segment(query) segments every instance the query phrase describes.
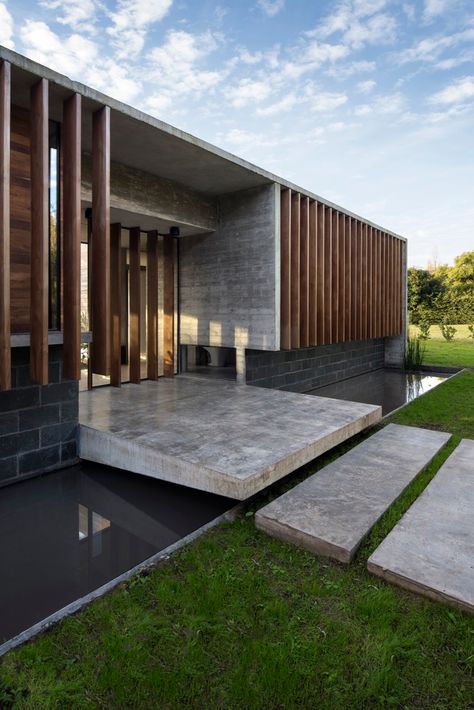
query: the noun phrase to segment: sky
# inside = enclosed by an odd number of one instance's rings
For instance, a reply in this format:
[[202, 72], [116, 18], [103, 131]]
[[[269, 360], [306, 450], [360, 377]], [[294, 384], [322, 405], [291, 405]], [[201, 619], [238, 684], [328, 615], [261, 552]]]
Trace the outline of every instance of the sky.
[[16, 51], [242, 157], [409, 239], [409, 264], [424, 267], [429, 263], [452, 263], [455, 256], [474, 247], [474, 0], [146, 0], [0, 0], [0, 43]]

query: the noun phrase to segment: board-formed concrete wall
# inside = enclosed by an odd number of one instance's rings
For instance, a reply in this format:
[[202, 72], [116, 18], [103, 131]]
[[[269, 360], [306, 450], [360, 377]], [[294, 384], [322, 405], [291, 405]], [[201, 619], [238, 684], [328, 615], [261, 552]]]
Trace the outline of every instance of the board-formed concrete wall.
[[218, 203], [218, 227], [215, 233], [181, 238], [179, 246], [180, 342], [186, 345], [203, 345], [272, 350], [278, 349], [280, 340], [279, 241], [279, 192], [276, 185], [270, 185], [221, 196]]

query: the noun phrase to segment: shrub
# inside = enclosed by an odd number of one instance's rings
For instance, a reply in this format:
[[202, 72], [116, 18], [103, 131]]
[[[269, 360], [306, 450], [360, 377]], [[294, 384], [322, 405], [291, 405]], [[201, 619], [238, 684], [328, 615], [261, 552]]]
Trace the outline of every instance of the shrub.
[[443, 336], [446, 341], [452, 341], [457, 330], [454, 326], [446, 324], [440, 324], [440, 329]]
[[474, 338], [474, 324], [470, 324], [469, 326], [468, 324], [469, 336], [467, 337]]
[[426, 347], [421, 337], [409, 338], [407, 340], [404, 363], [405, 370], [413, 370], [417, 369], [422, 365], [424, 358]]
[[431, 324], [430, 320], [424, 318], [419, 321], [419, 338], [423, 340], [426, 340], [430, 338], [430, 330]]

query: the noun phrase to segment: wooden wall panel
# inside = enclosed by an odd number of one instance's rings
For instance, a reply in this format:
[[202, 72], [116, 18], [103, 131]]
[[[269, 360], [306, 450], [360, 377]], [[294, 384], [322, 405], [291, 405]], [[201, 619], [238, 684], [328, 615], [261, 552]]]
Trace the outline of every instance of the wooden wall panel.
[[11, 389], [11, 351], [10, 340], [11, 336], [10, 275], [10, 171], [11, 161], [10, 157], [11, 123], [11, 68], [9, 63], [0, 61], [0, 201], [0, 390]]
[[339, 341], [339, 332], [341, 325], [339, 318], [339, 296], [340, 262], [340, 251], [341, 247], [339, 226], [340, 226], [339, 214], [334, 208], [332, 211], [332, 239], [331, 262], [332, 279], [331, 286], [332, 299], [331, 300], [332, 307], [331, 312], [331, 338], [329, 342], [335, 343]]
[[323, 203], [317, 203], [317, 275], [316, 284], [317, 296], [316, 319], [316, 333], [317, 339], [316, 343], [319, 345], [324, 343], [324, 327], [326, 314], [325, 297], [325, 277], [326, 273], [325, 264], [325, 213], [326, 209]]
[[108, 375], [110, 367], [110, 108], [105, 106], [93, 114], [92, 153], [92, 209], [91, 278], [91, 315], [93, 336], [92, 355], [92, 369], [94, 373]]
[[302, 196], [300, 200], [300, 347], [307, 347], [309, 344], [309, 198]]
[[300, 348], [300, 197], [299, 193], [292, 193], [291, 198], [291, 348]]
[[313, 346], [317, 344], [317, 316], [318, 312], [317, 293], [317, 277], [318, 265], [317, 242], [317, 202], [312, 200], [309, 204], [309, 293], [308, 297], [309, 303], [309, 311], [308, 315], [309, 321], [309, 345]]
[[163, 240], [163, 258], [164, 262], [163, 283], [163, 314], [164, 318], [163, 331], [163, 339], [164, 353], [163, 357], [164, 377], [170, 377], [174, 376], [174, 347], [175, 339], [174, 335], [175, 287], [174, 271], [175, 255], [175, 248], [174, 239], [169, 236], [165, 236]]
[[48, 383], [48, 323], [49, 215], [48, 193], [49, 187], [49, 112], [48, 108], [49, 96], [48, 80], [41, 79], [31, 88], [31, 295], [30, 306], [31, 320], [30, 329], [31, 333], [30, 360], [32, 381], [43, 385]]
[[30, 116], [29, 111], [12, 105], [11, 118], [11, 159], [10, 236], [11, 290], [11, 329], [13, 333], [29, 332], [30, 328], [31, 247], [31, 199]]
[[288, 188], [281, 192], [281, 235], [280, 239], [281, 259], [281, 349], [291, 349], [291, 192]]
[[359, 330], [358, 315], [360, 311], [360, 300], [359, 289], [360, 285], [359, 258], [361, 250], [360, 239], [360, 231], [359, 233], [360, 224], [356, 219], [351, 219], [351, 239], [350, 243], [351, 263], [351, 319], [350, 340], [360, 339]]
[[63, 210], [62, 248], [63, 302], [64, 374], [66, 378], [79, 380], [81, 375], [81, 361], [80, 357], [81, 339], [81, 279], [80, 266], [81, 232], [81, 96], [77, 93], [64, 101], [62, 142], [63, 172], [62, 182]]
[[333, 293], [332, 282], [332, 268], [333, 246], [332, 232], [333, 222], [333, 211], [331, 207], [325, 207], [324, 227], [324, 301], [325, 305], [324, 334], [324, 344], [330, 344], [332, 341], [332, 316], [333, 312], [332, 297]]
[[141, 310], [140, 259], [140, 246], [141, 236], [139, 227], [130, 228], [129, 236], [130, 240], [129, 251], [129, 328], [130, 383], [140, 384], [141, 378], [140, 345], [141, 341], [140, 314]]
[[344, 229], [344, 251], [345, 255], [344, 270], [344, 289], [343, 293], [344, 307], [344, 318], [343, 341], [351, 340], [352, 320], [351, 322], [352, 312], [352, 255], [351, 251], [352, 231], [352, 219], [346, 215]]
[[111, 350], [110, 383], [113, 386], [120, 387], [122, 379], [121, 374], [121, 338], [122, 316], [122, 273], [123, 275], [121, 240], [121, 223], [113, 223], [110, 228], [110, 289], [111, 311]]
[[147, 234], [147, 375], [148, 379], [154, 380], [158, 379], [158, 231], [152, 231]]
[[360, 312], [361, 320], [360, 339], [368, 339], [368, 279], [369, 263], [368, 240], [368, 225], [363, 223], [361, 226], [362, 236], [361, 259], [361, 277], [362, 281], [361, 288], [361, 303]]

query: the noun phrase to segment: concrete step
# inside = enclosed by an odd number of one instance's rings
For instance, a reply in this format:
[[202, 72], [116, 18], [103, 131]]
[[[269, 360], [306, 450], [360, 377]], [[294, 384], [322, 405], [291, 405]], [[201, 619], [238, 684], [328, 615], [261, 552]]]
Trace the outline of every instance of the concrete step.
[[425, 490], [368, 560], [369, 571], [387, 580], [407, 589], [437, 600], [443, 601], [469, 612], [474, 613], [474, 440], [464, 439], [446, 461]]
[[449, 434], [419, 428], [390, 424], [333, 462], [257, 512], [255, 519], [257, 527], [276, 537], [303, 547], [317, 554], [327, 556], [346, 563], [351, 561], [359, 545], [375, 523], [449, 440]]

